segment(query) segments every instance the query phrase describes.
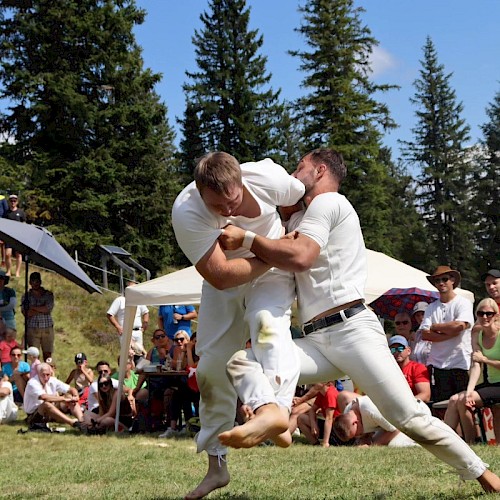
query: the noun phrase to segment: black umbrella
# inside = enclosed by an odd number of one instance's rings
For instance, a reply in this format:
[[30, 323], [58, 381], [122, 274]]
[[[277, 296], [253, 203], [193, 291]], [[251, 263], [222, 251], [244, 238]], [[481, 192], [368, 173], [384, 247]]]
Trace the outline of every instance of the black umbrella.
[[95, 292], [102, 293], [101, 291], [57, 241], [49, 231], [39, 226], [13, 221], [8, 219], [0, 218], [0, 239], [7, 243], [23, 255], [26, 263], [25, 294], [27, 298], [28, 285], [29, 263], [32, 262], [46, 268], [54, 271], [91, 293]]

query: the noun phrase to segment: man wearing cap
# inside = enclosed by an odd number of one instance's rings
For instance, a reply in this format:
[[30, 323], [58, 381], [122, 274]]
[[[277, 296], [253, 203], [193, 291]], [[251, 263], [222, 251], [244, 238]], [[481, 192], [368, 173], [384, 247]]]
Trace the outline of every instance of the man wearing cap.
[[39, 349], [31, 345], [27, 350], [23, 350], [22, 352], [27, 355], [27, 359], [30, 366], [30, 377], [36, 376], [38, 372], [38, 366], [41, 362], [39, 358], [40, 354]]
[[52, 356], [54, 348], [54, 337], [53, 320], [51, 315], [54, 305], [54, 294], [41, 286], [42, 282], [40, 272], [32, 272], [29, 279], [31, 288], [28, 292], [27, 296], [23, 295], [21, 303], [21, 310], [23, 314], [28, 317], [27, 326], [27, 344], [42, 349], [44, 360]]
[[455, 293], [454, 289], [460, 284], [461, 276], [459, 272], [447, 266], [439, 266], [432, 275], [427, 276], [428, 281], [438, 289], [439, 299], [429, 305], [425, 313], [420, 329], [423, 340], [432, 341], [432, 346], [429, 354], [428, 363], [432, 368], [432, 401], [437, 402], [449, 399], [453, 395], [463, 391], [467, 388], [468, 380], [468, 371], [470, 367], [472, 350], [471, 341], [471, 328], [474, 323], [473, 306], [471, 302]]
[[[16, 221], [21, 222], [26, 222], [26, 215], [24, 211], [18, 207], [19, 200], [17, 194], [11, 194], [8, 201], [10, 206], [4, 215], [5, 218]], [[13, 248], [6, 244], [6, 271], [9, 277], [11, 273], [12, 257]], [[16, 265], [16, 272], [15, 276], [19, 278], [22, 262], [22, 256], [20, 252], [15, 251]]]
[[490, 269], [488, 272], [483, 274], [481, 278], [484, 282], [486, 290], [489, 296], [500, 306], [500, 270], [496, 269]]
[[415, 397], [424, 402], [430, 401], [431, 396], [430, 381], [428, 371], [426, 366], [415, 361], [410, 360], [411, 348], [407, 340], [404, 336], [396, 335], [389, 339], [389, 345], [391, 352], [402, 371]]
[[417, 326], [413, 337], [412, 352], [410, 356], [410, 359], [428, 366], [428, 356], [433, 343], [423, 340], [421, 331], [419, 329], [423, 320], [424, 314], [428, 306], [428, 303], [423, 301], [415, 304], [412, 313], [412, 320]]

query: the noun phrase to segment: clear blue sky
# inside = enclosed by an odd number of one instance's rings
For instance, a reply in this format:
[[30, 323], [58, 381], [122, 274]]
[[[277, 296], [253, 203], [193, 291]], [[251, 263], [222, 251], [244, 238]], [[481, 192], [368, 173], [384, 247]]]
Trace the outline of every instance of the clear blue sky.
[[[398, 84], [402, 88], [382, 95], [399, 127], [385, 138], [385, 143], [392, 148], [395, 158], [400, 154], [397, 139], [411, 139], [411, 128], [415, 126], [414, 107], [408, 99], [414, 95], [413, 81], [417, 78], [423, 53], [422, 49], [427, 35], [431, 36], [438, 54], [439, 62], [443, 64], [447, 73], [453, 73], [451, 83], [464, 107], [463, 116], [471, 127], [472, 143], [481, 137], [480, 125], [486, 122], [485, 108], [500, 89], [500, 0], [357, 0], [355, 5], [364, 7], [363, 20], [379, 43], [374, 56], [373, 77], [376, 83]], [[208, 8], [208, 0], [137, 0], [137, 4], [148, 12], [144, 25], [136, 28], [137, 41], [142, 48], [145, 66], [164, 75], [156, 90], [168, 107], [168, 119], [178, 132], [175, 117], [182, 117], [185, 105], [182, 86], [187, 80], [184, 72], [195, 70], [194, 48], [191, 42], [195, 30], [201, 27], [200, 14]], [[297, 9], [306, 0], [247, 0], [247, 5], [251, 8], [250, 27], [259, 30], [265, 39], [260, 53], [268, 57], [267, 69], [272, 75], [271, 85], [275, 90], [281, 88], [283, 97], [290, 100], [304, 93], [300, 86], [304, 74], [298, 71], [299, 60], [288, 55], [287, 50], [304, 49], [304, 38], [293, 30], [301, 24], [301, 16]]]

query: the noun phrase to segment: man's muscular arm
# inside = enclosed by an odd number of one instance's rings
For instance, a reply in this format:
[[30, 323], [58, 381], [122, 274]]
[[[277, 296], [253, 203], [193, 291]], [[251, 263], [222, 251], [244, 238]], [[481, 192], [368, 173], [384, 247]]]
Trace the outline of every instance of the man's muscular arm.
[[228, 260], [217, 239], [210, 249], [198, 262], [195, 267], [198, 271], [211, 285], [220, 290], [230, 288], [244, 284], [264, 274], [271, 266], [257, 258], [240, 258]]
[[[296, 272], [308, 271], [320, 253], [320, 247], [314, 240], [295, 231], [278, 240], [273, 240], [257, 235], [255, 236], [250, 250], [258, 257], [270, 265], [287, 271]], [[228, 226], [224, 229], [224, 233], [219, 238], [223, 247], [227, 249], [234, 249], [239, 248], [242, 244], [245, 234], [244, 230], [235, 226]]]

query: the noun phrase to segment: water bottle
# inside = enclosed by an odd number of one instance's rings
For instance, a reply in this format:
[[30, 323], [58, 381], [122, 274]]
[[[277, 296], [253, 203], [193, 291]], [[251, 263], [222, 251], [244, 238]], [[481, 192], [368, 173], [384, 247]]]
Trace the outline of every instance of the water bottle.
[[180, 356], [177, 358], [176, 365], [176, 371], [181, 371], [182, 369], [182, 356]]
[[[178, 324], [178, 320], [173, 316], [173, 320], [173, 324]], [[173, 306], [173, 315], [175, 314], [177, 309], [177, 306]]]
[[172, 360], [169, 354], [167, 352], [167, 355], [165, 359], [165, 367], [167, 371], [170, 371], [172, 368]]

